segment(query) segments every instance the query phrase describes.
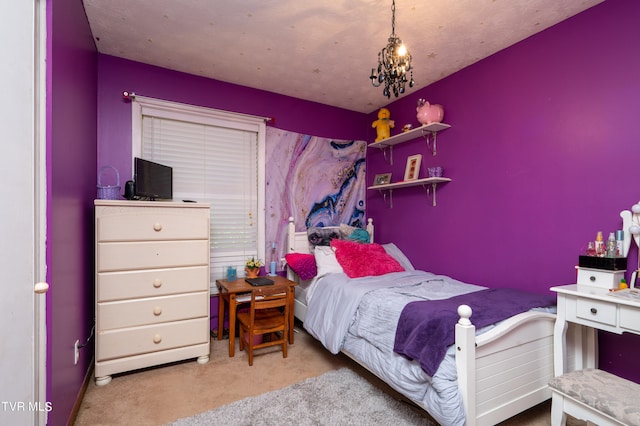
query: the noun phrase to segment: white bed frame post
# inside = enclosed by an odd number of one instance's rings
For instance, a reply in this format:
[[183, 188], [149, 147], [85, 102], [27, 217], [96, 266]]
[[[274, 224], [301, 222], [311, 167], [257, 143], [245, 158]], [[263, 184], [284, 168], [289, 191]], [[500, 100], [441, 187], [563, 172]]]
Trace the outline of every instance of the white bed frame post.
[[373, 219], [371, 218], [370, 217], [367, 221], [366, 229], [368, 232], [370, 236], [370, 241], [372, 244], [375, 240], [374, 239], [374, 232]]
[[467, 305], [461, 305], [458, 309], [458, 313], [461, 317], [455, 327], [456, 364], [458, 375], [458, 385], [464, 404], [466, 415], [466, 426], [475, 426], [477, 417], [476, 408], [476, 364], [475, 327], [470, 320], [472, 313], [471, 308]]
[[[295, 234], [295, 224], [294, 219], [291, 215], [288, 220], [287, 241], [287, 249], [286, 254], [295, 252], [296, 248], [295, 241], [296, 243]], [[287, 278], [291, 280], [298, 281], [294, 273], [291, 269], [287, 267]]]

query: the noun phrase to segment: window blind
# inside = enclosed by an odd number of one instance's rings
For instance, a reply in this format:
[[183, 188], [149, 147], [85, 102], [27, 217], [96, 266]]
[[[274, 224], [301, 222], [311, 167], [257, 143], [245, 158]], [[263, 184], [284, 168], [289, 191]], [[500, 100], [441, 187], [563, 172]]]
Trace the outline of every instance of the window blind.
[[204, 118], [196, 114], [169, 113], [143, 107], [140, 116], [141, 151], [139, 157], [173, 167], [173, 189], [174, 199], [190, 199], [211, 203], [210, 237], [211, 241], [210, 267], [212, 284], [216, 279], [226, 277], [226, 266], [237, 266], [239, 277], [244, 275], [244, 263], [248, 257], [262, 258], [263, 221], [261, 213], [264, 209], [260, 204], [263, 198], [259, 192], [264, 190], [262, 161], [259, 131], [248, 126]]

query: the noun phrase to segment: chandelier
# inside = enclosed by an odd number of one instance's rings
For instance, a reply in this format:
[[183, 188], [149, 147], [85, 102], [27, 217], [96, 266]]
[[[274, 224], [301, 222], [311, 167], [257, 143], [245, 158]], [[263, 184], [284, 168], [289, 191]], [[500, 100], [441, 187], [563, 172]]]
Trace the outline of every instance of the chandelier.
[[[379, 87], [384, 83], [383, 95], [390, 99], [391, 91], [397, 97], [405, 92], [407, 81], [410, 88], [416, 84], [413, 78], [413, 69], [411, 63], [412, 58], [401, 39], [395, 35], [395, 0], [393, 0], [391, 9], [392, 11], [392, 31], [388, 40], [389, 44], [378, 53], [378, 64], [377, 68], [372, 68], [370, 79], [374, 87]], [[410, 72], [410, 80], [407, 80], [407, 72]]]

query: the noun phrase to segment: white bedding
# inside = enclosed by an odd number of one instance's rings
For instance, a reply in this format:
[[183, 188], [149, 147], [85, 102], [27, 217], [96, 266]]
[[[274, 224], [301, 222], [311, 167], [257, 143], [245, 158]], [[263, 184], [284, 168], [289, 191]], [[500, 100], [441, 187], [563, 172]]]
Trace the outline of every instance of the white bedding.
[[[421, 271], [404, 271], [381, 276], [350, 279], [343, 273], [331, 274], [312, 280], [307, 290], [307, 309], [304, 322], [304, 328], [334, 354], [344, 350], [365, 365], [388, 384], [418, 404], [433, 416], [441, 425], [465, 425], [465, 413], [462, 399], [458, 391], [455, 355], [452, 346], [433, 378], [428, 376], [417, 361], [413, 361], [393, 352], [396, 324], [405, 305], [410, 302], [422, 300], [436, 300], [481, 290], [487, 287], [463, 283], [448, 277]], [[476, 331], [479, 334], [492, 327]]]

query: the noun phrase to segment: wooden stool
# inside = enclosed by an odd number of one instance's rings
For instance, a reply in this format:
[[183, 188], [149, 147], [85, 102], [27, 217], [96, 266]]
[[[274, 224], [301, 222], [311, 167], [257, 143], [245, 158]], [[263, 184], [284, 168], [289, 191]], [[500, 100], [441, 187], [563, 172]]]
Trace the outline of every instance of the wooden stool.
[[550, 380], [549, 385], [552, 391], [552, 403], [551, 422], [552, 426], [564, 426], [568, 414], [578, 419], [590, 421], [600, 426], [640, 425], [640, 385], [598, 369], [584, 369], [557, 376]]

